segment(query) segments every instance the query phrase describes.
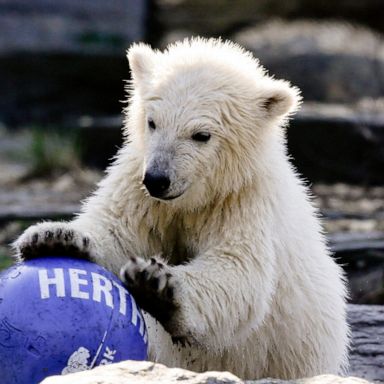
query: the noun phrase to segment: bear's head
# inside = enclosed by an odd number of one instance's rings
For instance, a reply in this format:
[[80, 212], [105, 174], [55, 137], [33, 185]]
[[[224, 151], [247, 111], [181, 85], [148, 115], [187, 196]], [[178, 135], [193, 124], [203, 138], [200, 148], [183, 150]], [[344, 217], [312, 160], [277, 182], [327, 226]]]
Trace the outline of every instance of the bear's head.
[[135, 44], [127, 51], [132, 77], [130, 85], [130, 104], [127, 110], [126, 127], [130, 143], [142, 157], [142, 177], [146, 190], [152, 197], [174, 205], [194, 208], [207, 204], [215, 199], [234, 193], [254, 182], [257, 176], [268, 171], [268, 158], [265, 151], [275, 151], [276, 144], [282, 146], [284, 136], [282, 127], [288, 116], [297, 109], [300, 99], [298, 90], [287, 82], [270, 78], [252, 55], [235, 44], [215, 39], [195, 38], [171, 45], [163, 52], [151, 49], [148, 45]]

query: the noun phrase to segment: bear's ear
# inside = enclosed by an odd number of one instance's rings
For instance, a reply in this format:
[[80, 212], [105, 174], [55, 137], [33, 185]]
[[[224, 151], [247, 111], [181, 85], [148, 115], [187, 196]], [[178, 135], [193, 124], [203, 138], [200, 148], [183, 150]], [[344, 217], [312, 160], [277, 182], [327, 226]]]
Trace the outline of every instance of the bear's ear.
[[139, 87], [149, 81], [153, 71], [155, 64], [156, 54], [150, 46], [142, 43], [134, 44], [128, 49], [127, 55], [131, 72], [132, 79], [134, 84]]
[[289, 83], [285, 81], [281, 80], [273, 80], [271, 86], [270, 84], [264, 92], [263, 92], [261, 104], [262, 109], [266, 112], [267, 118], [271, 118], [282, 117], [296, 112], [300, 105], [301, 99], [300, 93], [299, 89], [295, 87], [291, 87]]

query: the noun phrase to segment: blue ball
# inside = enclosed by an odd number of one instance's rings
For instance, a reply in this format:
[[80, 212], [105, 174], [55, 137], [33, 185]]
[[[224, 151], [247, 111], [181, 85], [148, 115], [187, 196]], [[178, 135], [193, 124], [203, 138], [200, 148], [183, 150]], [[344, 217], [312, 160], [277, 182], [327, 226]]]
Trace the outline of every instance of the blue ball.
[[28, 261], [5, 270], [0, 275], [0, 382], [6, 384], [31, 384], [38, 383], [46, 377], [55, 374], [66, 374], [124, 360], [145, 360], [147, 356], [147, 332], [143, 318], [133, 298], [114, 275], [102, 267], [84, 260], [58, 257], [49, 257]]

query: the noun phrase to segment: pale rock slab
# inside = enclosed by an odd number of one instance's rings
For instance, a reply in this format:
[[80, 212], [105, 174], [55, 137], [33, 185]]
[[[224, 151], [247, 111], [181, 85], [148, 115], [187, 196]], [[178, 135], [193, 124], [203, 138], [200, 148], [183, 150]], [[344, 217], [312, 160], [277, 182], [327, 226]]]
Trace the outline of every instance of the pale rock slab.
[[145, 384], [149, 383], [166, 384], [178, 383], [183, 382], [187, 384], [294, 384], [370, 384], [366, 380], [354, 377], [342, 377], [331, 375], [323, 375], [310, 378], [289, 381], [274, 379], [265, 379], [245, 382], [228, 372], [213, 372], [197, 373], [182, 369], [176, 368], [169, 368], [163, 365], [150, 362], [128, 361], [124, 362], [96, 368], [92, 370], [61, 376], [53, 376], [44, 380], [41, 384], [132, 384]]

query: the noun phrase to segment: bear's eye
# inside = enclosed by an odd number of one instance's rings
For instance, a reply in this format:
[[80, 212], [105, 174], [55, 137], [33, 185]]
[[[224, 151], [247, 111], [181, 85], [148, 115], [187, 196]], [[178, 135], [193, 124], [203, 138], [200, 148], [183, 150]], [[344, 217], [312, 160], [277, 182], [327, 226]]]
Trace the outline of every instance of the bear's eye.
[[150, 117], [148, 120], [148, 125], [150, 129], [154, 130], [156, 129], [156, 125], [152, 119]]
[[210, 133], [206, 132], [198, 132], [192, 135], [192, 139], [195, 141], [202, 142], [207, 142], [211, 137]]

